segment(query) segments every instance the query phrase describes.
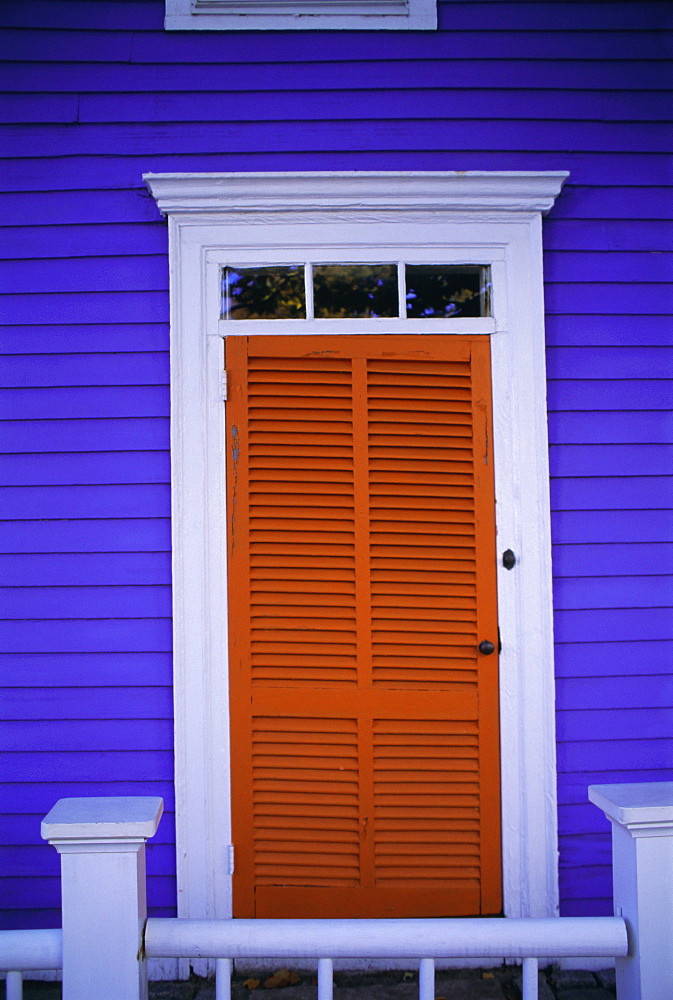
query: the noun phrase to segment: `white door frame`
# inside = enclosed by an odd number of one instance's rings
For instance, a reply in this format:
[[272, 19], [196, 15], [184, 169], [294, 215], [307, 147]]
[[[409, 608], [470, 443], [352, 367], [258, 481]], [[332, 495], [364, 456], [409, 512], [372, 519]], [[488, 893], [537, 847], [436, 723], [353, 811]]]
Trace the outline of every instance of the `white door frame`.
[[[494, 314], [492, 320], [386, 320], [385, 332], [489, 333], [492, 346], [499, 619], [501, 631], [500, 686], [504, 915], [549, 916], [558, 912], [556, 782], [549, 486], [547, 442], [541, 218], [551, 207], [567, 175], [562, 172], [473, 172], [186, 174], [148, 174], [144, 179], [169, 222], [171, 305], [171, 421], [176, 825], [179, 917], [210, 918], [231, 916], [225, 482], [222, 370], [222, 338], [232, 326], [219, 320], [219, 275], [222, 264], [297, 263], [305, 259], [487, 263], [492, 267]], [[272, 321], [236, 322], [236, 333], [376, 332], [371, 321]], [[499, 561], [506, 548], [516, 553], [516, 565], [509, 571]]]

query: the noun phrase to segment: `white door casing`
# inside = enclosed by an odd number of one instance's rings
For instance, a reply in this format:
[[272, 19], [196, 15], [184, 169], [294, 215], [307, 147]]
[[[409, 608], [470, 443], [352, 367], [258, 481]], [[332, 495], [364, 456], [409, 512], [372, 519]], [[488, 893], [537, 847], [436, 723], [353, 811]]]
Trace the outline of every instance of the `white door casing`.
[[[222, 378], [224, 338], [233, 325], [219, 319], [221, 265], [321, 262], [406, 262], [490, 264], [493, 284], [493, 317], [484, 319], [414, 320], [267, 320], [235, 323], [236, 334], [275, 333], [489, 333], [492, 355], [499, 620], [501, 632], [500, 687], [504, 915], [509, 916], [552, 916], [558, 909], [557, 839], [549, 481], [547, 443], [541, 215], [549, 211], [568, 174], [561, 172], [387, 172], [214, 174], [147, 174], [144, 179], [169, 223], [171, 322], [171, 423], [176, 828], [179, 917], [210, 918], [231, 916], [227, 639], [225, 460]], [[509, 571], [499, 562], [506, 548], [514, 551], [517, 564]]]

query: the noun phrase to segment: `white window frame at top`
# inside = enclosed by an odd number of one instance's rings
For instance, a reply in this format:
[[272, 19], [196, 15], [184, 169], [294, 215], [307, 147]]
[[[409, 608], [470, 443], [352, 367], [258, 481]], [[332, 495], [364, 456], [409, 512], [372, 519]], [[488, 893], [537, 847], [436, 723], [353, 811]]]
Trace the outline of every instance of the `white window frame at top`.
[[[225, 456], [222, 383], [223, 336], [263, 333], [408, 332], [479, 333], [491, 337], [498, 571], [498, 612], [502, 638], [500, 689], [504, 915], [548, 916], [557, 914], [558, 890], [551, 556], [542, 263], [542, 214], [551, 208], [567, 174], [563, 172], [461, 173], [457, 172], [343, 173], [149, 174], [145, 180], [169, 222], [171, 302], [171, 433], [174, 621], [174, 679], [178, 914], [196, 919], [231, 916], [231, 880], [226, 862], [230, 840], [226, 561]], [[377, 263], [382, 260], [491, 266], [494, 316], [477, 319], [421, 320], [220, 320], [220, 278], [223, 265], [298, 263], [302, 261]], [[516, 566], [508, 571], [500, 557], [509, 548], [516, 554]]]
[[437, 26], [437, 0], [166, 0], [165, 26], [167, 30], [398, 30], [435, 30]]

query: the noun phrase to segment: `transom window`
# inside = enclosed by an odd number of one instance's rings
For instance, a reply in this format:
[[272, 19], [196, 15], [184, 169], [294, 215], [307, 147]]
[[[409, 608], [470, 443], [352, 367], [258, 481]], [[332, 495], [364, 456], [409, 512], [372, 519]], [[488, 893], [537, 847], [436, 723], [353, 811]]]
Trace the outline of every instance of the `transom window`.
[[222, 269], [221, 288], [221, 319], [226, 320], [376, 319], [380, 318], [419, 319], [481, 318], [491, 316], [491, 268], [484, 265], [408, 264], [398, 263], [353, 264], [315, 263], [243, 266], [227, 265]]
[[437, 11], [436, 0], [166, 0], [165, 28], [169, 30], [435, 30], [437, 26]]

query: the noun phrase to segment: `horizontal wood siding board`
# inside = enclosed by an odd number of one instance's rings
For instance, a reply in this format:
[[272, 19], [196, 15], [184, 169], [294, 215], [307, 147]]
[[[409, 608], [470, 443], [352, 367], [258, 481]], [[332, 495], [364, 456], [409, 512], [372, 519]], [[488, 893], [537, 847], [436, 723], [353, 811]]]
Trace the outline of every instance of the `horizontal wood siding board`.
[[[48, 420], [58, 413], [58, 419], [65, 420], [74, 418], [89, 419], [118, 418], [163, 418], [167, 421], [170, 407], [168, 386], [54, 387], [0, 389], [0, 420]], [[134, 437], [132, 442], [136, 453], [140, 450], [147, 454], [147, 438], [144, 450], [142, 441]], [[103, 452], [117, 449], [105, 449], [102, 441], [98, 447]], [[11, 443], [13, 436], [8, 434], [5, 446]], [[150, 443], [157, 449], [153, 436]], [[72, 451], [70, 447], [63, 449], [67, 452]], [[126, 444], [121, 450], [127, 450]]]
[[381, 32], [379, 45], [369, 51], [371, 59], [352, 57], [339, 60], [326, 51], [323, 62], [286, 59], [260, 58], [260, 42], [257, 36], [257, 58], [237, 61], [235, 49], [228, 52], [226, 58], [190, 64], [110, 61], [95, 63], [66, 59], [42, 62], [38, 83], [34, 70], [34, 63], [5, 59], [0, 70], [0, 83], [8, 93], [76, 93], [106, 95], [119, 93], [169, 95], [190, 92], [199, 94], [273, 91], [274, 87], [295, 92], [340, 91], [399, 88], [450, 88], [462, 92], [484, 89], [493, 80], [507, 83], [504, 92], [522, 90], [577, 93], [580, 98], [585, 91], [603, 92], [604, 108], [612, 107], [615, 94], [635, 95], [631, 100], [647, 102], [648, 94], [670, 88], [673, 75], [666, 60], [631, 59], [627, 61], [593, 60], [580, 61], [561, 57], [549, 61], [532, 58], [511, 61], [500, 54], [491, 59], [477, 58], [468, 61], [457, 58], [455, 50], [451, 56], [430, 58], [403, 56], [405, 75], [390, 76], [399, 63], [389, 51]]
[[[98, 745], [94, 733], [82, 750], [85, 733], [80, 733], [73, 749], [63, 749], [64, 744], [68, 746], [72, 743], [72, 732], [66, 733], [65, 738], [57, 731], [48, 734], [41, 723], [39, 745], [45, 753], [25, 752], [26, 740], [37, 732], [35, 725], [29, 734], [24, 734], [14, 741], [18, 749], [7, 757], [7, 769], [2, 780], [20, 785], [33, 782], [48, 783], [67, 781], [84, 785], [89, 782], [100, 782], [112, 785], [125, 778], [132, 780], [142, 773], [149, 781], [170, 780], [173, 766], [173, 749], [168, 726], [164, 726], [166, 734], [162, 740], [153, 732], [125, 734], [126, 739], [112, 744], [104, 728]], [[113, 727], [119, 730], [119, 722], [113, 722]]]
[[[584, 577], [556, 579], [554, 589], [554, 606], [559, 609], [670, 607], [673, 615], [673, 576], [634, 576]], [[623, 571], [629, 567], [623, 566]]]
[[545, 326], [548, 347], [624, 346], [625, 343], [634, 346], [673, 346], [673, 341], [670, 316], [639, 316], [636, 323], [632, 316], [568, 315], [547, 315]]
[[[101, 351], [94, 354], [72, 354], [37, 356], [33, 354], [14, 355], [4, 364], [1, 382], [2, 386], [18, 388], [42, 386], [95, 385], [167, 385], [169, 380], [168, 352], [127, 353], [123, 352], [111, 354]], [[101, 348], [108, 345], [100, 343]]]
[[569, 410], [591, 411], [602, 410], [671, 410], [670, 381], [664, 378], [634, 379], [606, 379], [597, 384], [596, 380], [578, 378], [576, 379], [550, 379], [547, 384], [548, 398], [548, 407], [550, 411]]
[[659, 476], [653, 477], [642, 476], [638, 477], [581, 478], [553, 479], [551, 485], [551, 501], [553, 510], [606, 510], [673, 509], [673, 478], [669, 476]]
[[641, 675], [633, 677], [609, 678], [585, 678], [563, 679], [557, 685], [557, 709], [561, 711], [570, 710], [578, 710], [581, 705], [591, 705], [593, 710], [607, 709], [656, 708], [661, 705], [670, 705], [673, 701], [673, 675]]
[[[16, 354], [23, 355], [29, 347], [32, 356], [47, 354], [86, 354], [103, 347], [110, 354], [121, 353], [168, 352], [169, 337], [167, 324], [80, 324], [76, 325], [42, 324], [38, 326], [8, 325], [3, 330], [3, 347], [8, 355]], [[168, 401], [168, 385], [164, 394]], [[151, 385], [142, 388], [151, 391]]]
[[[612, 477], [616, 472], [628, 470], [632, 476], [644, 475], [648, 476], [668, 474], [673, 466], [673, 445], [641, 444], [596, 445], [554, 445], [550, 450], [550, 463], [552, 476], [585, 476], [590, 475]], [[657, 394], [653, 393], [655, 403]]]
[[[625, 769], [629, 768], [636, 772], [641, 770], [648, 771], [652, 769], [670, 769], [671, 755], [673, 751], [673, 739], [669, 736], [653, 737], [642, 734], [636, 739], [623, 739], [617, 738], [588, 740], [586, 731], [583, 739], [570, 741], [560, 740], [558, 746], [558, 771], [569, 771], [621, 767]], [[581, 806], [587, 815], [592, 815], [590, 803]], [[597, 814], [595, 821], [597, 824], [600, 818]]]
[[[673, 548], [670, 477], [673, 425], [670, 413], [671, 333], [671, 65], [665, 48], [672, 10], [663, 2], [610, 3], [589, 2], [441, 2], [439, 32], [371, 33], [165, 33], [163, 0], [11, 1], [0, 9], [8, 60], [0, 68], [0, 83], [6, 90], [0, 245], [9, 262], [2, 278], [6, 385], [0, 392], [0, 474], [8, 501], [0, 530], [8, 587], [0, 596], [7, 621], [0, 675], [7, 713], [34, 718], [2, 723], [13, 751], [1, 763], [11, 821], [14, 904], [3, 919], [13, 926], [59, 925], [55, 882], [33, 890], [56, 866], [56, 854], [38, 849], [35, 831], [54, 794], [162, 794], [173, 809], [170, 683], [167, 226], [141, 181], [144, 172], [375, 169], [570, 170], [570, 179], [544, 224], [554, 552], [562, 913], [610, 914], [608, 824], [586, 798], [587, 783], [672, 778], [673, 742], [665, 725], [673, 656], [670, 601]], [[174, 916], [173, 816], [165, 815], [149, 859], [151, 912]]]
[[[0, 229], [0, 253], [9, 259], [43, 257], [52, 258], [56, 256], [72, 257], [106, 256], [125, 253], [131, 245], [135, 255], [166, 253], [168, 244], [166, 226], [162, 220], [158, 219], [154, 224], [110, 224], [103, 220], [98, 224], [55, 226], [44, 225], [35, 227], [23, 226]], [[113, 319], [118, 322], [124, 319], [124, 313], [119, 313]]]
[[[4, 161], [0, 181], [0, 190], [8, 192], [37, 191], [100, 190], [127, 188], [140, 189], [140, 177], [147, 171], [237, 171], [269, 169], [296, 169], [298, 156], [273, 150], [233, 153], [228, 150], [214, 154], [172, 153], [159, 156], [128, 155], [123, 151], [117, 151], [115, 157], [89, 159], [63, 153], [53, 158], [32, 157]], [[563, 150], [563, 163], [575, 184], [589, 187], [616, 186], [633, 188], [635, 176], [639, 187], [666, 186], [671, 183], [669, 159], [665, 154], [634, 151], [611, 155], [607, 161], [603, 154], [578, 150]], [[447, 169], [447, 156], [440, 151], [411, 148], [391, 152], [383, 165], [377, 155], [348, 149], [331, 152], [303, 152], [301, 162], [303, 169]], [[558, 169], [559, 153], [534, 150], [521, 152], [484, 150], [475, 151], [455, 150], [467, 169]], [[134, 255], [143, 251], [134, 243]], [[40, 71], [47, 72], [51, 67], [46, 64]]]
[[7, 486], [40, 486], [55, 485], [157, 483], [168, 484], [170, 480], [170, 466], [168, 453], [159, 451], [131, 451], [127, 452], [116, 452], [80, 453], [75, 461], [71, 454], [44, 454], [0, 455], [0, 481]]
[[596, 542], [599, 538], [604, 542], [642, 542], [665, 543], [673, 541], [673, 520], [670, 511], [595, 511], [568, 511], [552, 513], [552, 532], [554, 541], [567, 543]]
[[[198, 105], [194, 104], [194, 83], [184, 92], [113, 94], [83, 94], [79, 96], [63, 93], [8, 94], [3, 101], [3, 116], [6, 123], [70, 123], [214, 121], [287, 121], [290, 106], [294, 120], [346, 119], [351, 120], [389, 118], [391, 104], [399, 116], [420, 119], [469, 118], [473, 119], [607, 121], [670, 121], [672, 116], [667, 94], [624, 90], [605, 93], [587, 90], [573, 92], [572, 98], [563, 90], [523, 88], [494, 92], [486, 88], [438, 87], [436, 79], [423, 93], [423, 105], [419, 107], [417, 90], [409, 81], [362, 89], [361, 80], [353, 80], [344, 103], [344, 81], [323, 89], [299, 89], [287, 69], [279, 68], [277, 89], [270, 93], [258, 90], [240, 91], [241, 100], [235, 104], [228, 101], [229, 89], [200, 94]], [[353, 69], [345, 65], [346, 75], [353, 76]], [[335, 77], [341, 72], [339, 64], [334, 67]]]
[[89, 452], [98, 449], [105, 451], [146, 450], [164, 450], [168, 448], [169, 440], [168, 419], [149, 417], [124, 417], [117, 419], [90, 419], [86, 417], [80, 420], [73, 418], [55, 419], [52, 412], [52, 419], [7, 420], [0, 422], [0, 453], [44, 452], [48, 453], [75, 452]]
[[554, 576], [557, 583], [563, 582], [569, 577], [575, 580], [585, 577], [595, 577], [608, 578], [612, 576], [623, 576], [628, 569], [638, 574], [637, 579], [652, 575], [673, 573], [673, 543], [641, 544], [603, 543], [599, 542], [594, 544], [568, 545], [556, 545], [553, 550]]
[[673, 426], [673, 413], [669, 411], [663, 413], [643, 411], [630, 411], [627, 419], [618, 411], [592, 413], [589, 421], [585, 412], [561, 412], [551, 413], [549, 417], [549, 428], [550, 440], [553, 445], [572, 444], [658, 444], [667, 445], [671, 442]]
[[126, 721], [130, 718], [143, 718], [150, 706], [154, 718], [172, 718], [172, 691], [170, 685], [162, 688], [144, 688], [142, 700], [129, 698], [127, 689], [118, 687], [97, 687], [92, 690], [88, 687], [23, 689], [17, 688], [5, 690], [0, 711], [1, 720], [82, 719], [117, 719]]
[[[3, 264], [3, 275], [6, 279], [5, 291], [34, 293], [39, 289], [40, 293], [50, 292], [85, 291], [103, 292], [136, 290], [145, 291], [168, 291], [168, 269], [165, 255], [158, 254], [141, 256], [132, 254], [126, 258], [118, 255], [99, 258], [61, 259], [24, 260], [8, 261]], [[57, 192], [54, 197], [61, 197], [64, 192]], [[653, 280], [651, 273], [645, 279]]]
[[61, 653], [12, 655], [11, 660], [5, 655], [0, 656], [0, 663], [3, 667], [2, 676], [2, 688], [48, 688], [61, 686], [65, 688], [126, 687], [170, 687], [172, 682], [172, 661], [169, 653], [106, 653], [95, 654], [69, 654]]
[[[123, 727], [117, 719], [109, 720], [66, 720], [8, 721], [3, 724], [4, 749], [8, 755], [3, 764], [4, 780], [14, 780], [16, 768], [33, 763], [36, 769], [30, 771], [40, 780], [56, 777], [60, 772], [59, 760], [67, 770], [63, 778], [78, 778], [77, 763], [83, 764], [82, 780], [100, 780], [97, 769], [102, 751], [171, 751], [173, 747], [171, 719], [147, 719], [127, 720]], [[133, 776], [126, 766], [142, 767], [142, 758], [136, 755], [132, 761], [121, 754], [117, 763], [116, 777], [105, 771], [105, 777], [114, 780]], [[45, 775], [41, 776], [38, 757], [40, 752], [54, 754], [54, 763], [47, 768]], [[148, 776], [159, 776], [153, 769], [152, 756], [148, 754]], [[83, 753], [97, 755], [97, 759], [79, 759]], [[160, 758], [165, 777], [166, 759]], [[26, 760], [17, 759], [15, 754], [26, 755]], [[71, 770], [69, 762], [75, 765]]]
[[10, 319], [14, 323], [69, 323], [113, 322], [122, 315], [130, 323], [160, 323], [168, 321], [168, 297], [166, 292], [146, 292], [131, 291], [108, 294], [104, 292], [82, 293], [77, 294], [67, 293], [28, 296], [11, 294], [0, 297], [0, 318]]
[[[121, 143], [128, 153], [147, 155], [181, 152], [215, 153], [224, 146], [233, 151], [275, 149], [300, 153], [304, 150], [340, 150], [346, 141], [352, 149], [385, 151], [403, 148], [420, 148], [481, 150], [495, 146], [512, 151], [531, 147], [556, 152], [561, 156], [569, 140], [569, 127], [563, 122], [483, 119], [477, 122], [461, 119], [443, 121], [403, 120], [392, 119], [349, 121], [343, 129], [335, 130], [331, 123], [303, 122], [300, 129], [296, 122], [266, 122], [263, 130], [254, 122], [177, 123], [168, 129], [161, 123], [126, 123], [67, 125], [8, 125], [1, 128], [0, 135], [11, 154], [8, 159], [27, 156], [90, 155], [104, 155], [115, 141]], [[645, 152], [669, 152], [673, 147], [673, 137], [668, 123], [623, 123], [575, 122], [572, 126], [572, 141], [590, 151], [626, 153], [636, 147]], [[138, 211], [151, 213], [150, 202]]]
[[135, 619], [171, 617], [171, 588], [167, 586], [148, 585], [140, 586], [119, 586], [77, 587], [0, 587], [0, 607], [6, 617], [16, 620], [37, 619], [86, 618], [90, 619], [127, 618]]
[[574, 677], [648, 675], [654, 672], [664, 675], [670, 672], [670, 665], [673, 654], [673, 640], [657, 640], [651, 639], [618, 641], [607, 638], [599, 644], [583, 642], [557, 643], [555, 651], [555, 667], [557, 677]]
[[141, 619], [123, 619], [105, 618], [103, 627], [102, 620], [74, 619], [22, 621], [7, 620], [0, 622], [0, 636], [2, 647], [8, 652], [16, 653], [29, 652], [94, 652], [121, 651], [140, 652], [169, 651], [172, 647], [171, 618], [154, 617]]
[[571, 641], [601, 642], [604, 638], [613, 641], [643, 639], [666, 640], [673, 639], [673, 609], [669, 608], [597, 608], [574, 610], [556, 610], [554, 616], [556, 640], [560, 642]]
[[[535, 59], [547, 62], [559, 59], [574, 61], [667, 60], [666, 34], [659, 29], [632, 31], [613, 30], [604, 24], [597, 30], [578, 32], [571, 29], [495, 31], [475, 19], [468, 30], [428, 32], [382, 32], [373, 52], [370, 32], [325, 32], [320, 34], [320, 46], [326, 60], [450, 59], [462, 62], [502, 58], [503, 42], [506, 37], [508, 59], [515, 60]], [[89, 29], [58, 30], [58, 60], [88, 63], [94, 51], [98, 62], [185, 63], [215, 63], [224, 60], [240, 63], [274, 60], [307, 63], [321, 62], [313, 33], [279, 32], [277, 37], [261, 36], [256, 32], [237, 32], [225, 37], [225, 45], [217, 33], [163, 32], [159, 23], [156, 30], [136, 35], [132, 32]], [[6, 28], [0, 56], [13, 61], [48, 61], [54, 42], [54, 32], [34, 24], [28, 28]]]
[[119, 517], [114, 519], [54, 520], [0, 522], [0, 552], [25, 553], [46, 553], [151, 552], [170, 552], [170, 522], [168, 518], [129, 518]]
[[168, 517], [170, 513], [170, 490], [167, 484], [86, 485], [10, 487], [0, 489], [0, 500], [3, 519], [42, 519], [49, 515], [52, 519], [105, 518], [118, 516], [131, 518], [154, 517]]

